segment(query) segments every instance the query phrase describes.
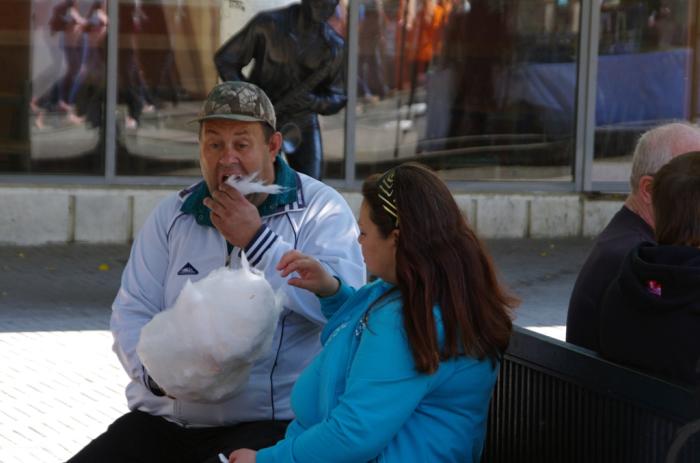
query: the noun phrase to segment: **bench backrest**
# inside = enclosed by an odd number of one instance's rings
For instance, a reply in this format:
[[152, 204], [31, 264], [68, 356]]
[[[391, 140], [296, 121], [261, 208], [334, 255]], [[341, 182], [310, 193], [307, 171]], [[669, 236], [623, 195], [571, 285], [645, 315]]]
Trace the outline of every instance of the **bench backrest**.
[[[487, 437], [482, 462], [526, 462], [587, 463], [594, 462], [662, 462], [679, 427], [700, 417], [700, 400], [696, 391], [604, 360], [592, 352], [521, 328], [516, 327], [504, 359], [491, 403]], [[700, 462], [700, 437], [690, 439], [678, 458], [679, 462]]]

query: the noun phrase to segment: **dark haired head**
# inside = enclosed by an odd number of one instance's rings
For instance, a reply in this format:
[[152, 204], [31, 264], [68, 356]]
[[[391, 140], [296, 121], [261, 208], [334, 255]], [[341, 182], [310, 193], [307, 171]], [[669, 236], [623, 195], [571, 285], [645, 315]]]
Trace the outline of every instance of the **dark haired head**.
[[700, 152], [691, 152], [675, 157], [658, 171], [654, 177], [652, 193], [652, 201], [655, 219], [655, 230], [657, 241], [661, 244], [670, 244], [700, 247]]
[[301, 4], [303, 10], [305, 10], [310, 19], [317, 23], [324, 23], [333, 15], [340, 0], [302, 0]]
[[[495, 360], [506, 348], [511, 330], [510, 308], [516, 304], [515, 300], [506, 294], [497, 280], [492, 263], [480, 241], [469, 227], [446, 184], [434, 173], [420, 164], [407, 163], [390, 170], [392, 191], [386, 192], [380, 188], [387, 176], [374, 175], [366, 180], [363, 186], [363, 198], [369, 209], [370, 218], [385, 238], [397, 228], [396, 271], [397, 284], [402, 296], [405, 328], [417, 368], [421, 372], [435, 372], [440, 360], [467, 354], [481, 359], [487, 357]], [[432, 308], [437, 304], [440, 308], [445, 334], [444, 347], [439, 349]], [[385, 207], [387, 196], [393, 198], [398, 219]]]

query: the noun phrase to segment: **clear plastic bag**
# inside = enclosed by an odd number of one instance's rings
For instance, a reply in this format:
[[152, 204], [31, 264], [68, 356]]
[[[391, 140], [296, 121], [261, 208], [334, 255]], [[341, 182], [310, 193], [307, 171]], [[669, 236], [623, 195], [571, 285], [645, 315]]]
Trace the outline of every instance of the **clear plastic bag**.
[[244, 257], [241, 269], [220, 268], [213, 271], [206, 277], [194, 283], [187, 281], [173, 307], [158, 314], [142, 328], [137, 353], [150, 376], [168, 395], [180, 399], [197, 402], [217, 402], [225, 400], [236, 394], [247, 382], [252, 364], [270, 349], [272, 340], [282, 308], [282, 294], [276, 294], [262, 275], [252, 272]]

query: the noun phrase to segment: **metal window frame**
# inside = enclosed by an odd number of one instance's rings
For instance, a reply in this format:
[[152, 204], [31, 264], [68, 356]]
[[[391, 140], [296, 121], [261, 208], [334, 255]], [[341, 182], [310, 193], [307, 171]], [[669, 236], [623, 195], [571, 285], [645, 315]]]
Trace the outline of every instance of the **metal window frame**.
[[589, 192], [593, 190], [592, 175], [592, 168], [594, 153], [595, 121], [597, 82], [598, 49], [600, 30], [600, 7], [599, 2], [591, 0], [582, 1], [579, 43], [576, 106], [575, 156], [574, 171], [574, 182], [576, 191], [583, 192]]
[[109, 21], [107, 40], [107, 72], [105, 112], [105, 179], [106, 183], [114, 183], [116, 179], [116, 118], [118, 83], [118, 50], [119, 12], [120, 0], [114, 0], [107, 3]]
[[[600, 16], [600, 7], [598, 1], [582, 0], [579, 30], [579, 51], [577, 59], [577, 81], [575, 113], [575, 150], [572, 181], [530, 181], [524, 180], [502, 181], [460, 181], [456, 180], [447, 182], [453, 191], [488, 192], [589, 192], [593, 191], [622, 192], [630, 191], [627, 182], [594, 182], [592, 178], [594, 151], [596, 91]], [[117, 119], [119, 12], [121, 0], [107, 2], [110, 21], [107, 38], [107, 73], [105, 110], [104, 175], [12, 174], [0, 174], [0, 182], [9, 184], [108, 185], [149, 186], [178, 186], [187, 185], [197, 181], [198, 177], [135, 175], [122, 176], [117, 174]], [[344, 177], [324, 180], [330, 185], [341, 189], [356, 190], [360, 188], [361, 180], [356, 178], [355, 169], [356, 157], [357, 81], [359, 38], [359, 2], [350, 0], [348, 8], [347, 61], [347, 90], [348, 100], [345, 112]]]
[[[359, 22], [359, 2], [350, 0], [348, 4], [348, 9], [347, 14], [348, 22], [346, 42], [347, 44], [347, 73], [346, 86], [347, 100], [345, 112], [344, 169], [344, 177], [340, 183], [343, 188], [351, 188], [355, 183], [355, 164], [356, 160], [355, 156], [356, 146], [356, 119], [357, 97], [359, 37], [358, 38]], [[335, 183], [336, 179], [330, 180], [325, 183]]]
[[[448, 180], [446, 182], [452, 192], [459, 193], [472, 193], [476, 194], [485, 193], [519, 193], [523, 194], [548, 193], [571, 193], [576, 192], [574, 183], [567, 181], [531, 181], [527, 180], [507, 181], [490, 181]], [[360, 191], [363, 179], [356, 179], [352, 182], [347, 182], [343, 179], [323, 179], [325, 183], [335, 188], [356, 191]]]

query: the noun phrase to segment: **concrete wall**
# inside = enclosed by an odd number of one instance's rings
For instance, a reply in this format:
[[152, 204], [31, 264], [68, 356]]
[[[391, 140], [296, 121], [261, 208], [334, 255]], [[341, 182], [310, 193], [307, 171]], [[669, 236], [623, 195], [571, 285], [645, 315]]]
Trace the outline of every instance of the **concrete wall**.
[[[176, 190], [172, 188], [66, 187], [54, 188], [50, 187], [0, 186], [0, 244], [32, 245], [73, 242], [94, 243], [121, 243], [130, 241], [135, 237], [153, 207], [162, 199]], [[597, 235], [622, 204], [623, 196], [588, 197], [576, 194], [556, 194], [457, 193], [454, 197], [470, 223], [482, 238], [553, 238]], [[357, 192], [342, 192], [357, 216], [362, 196]]]

